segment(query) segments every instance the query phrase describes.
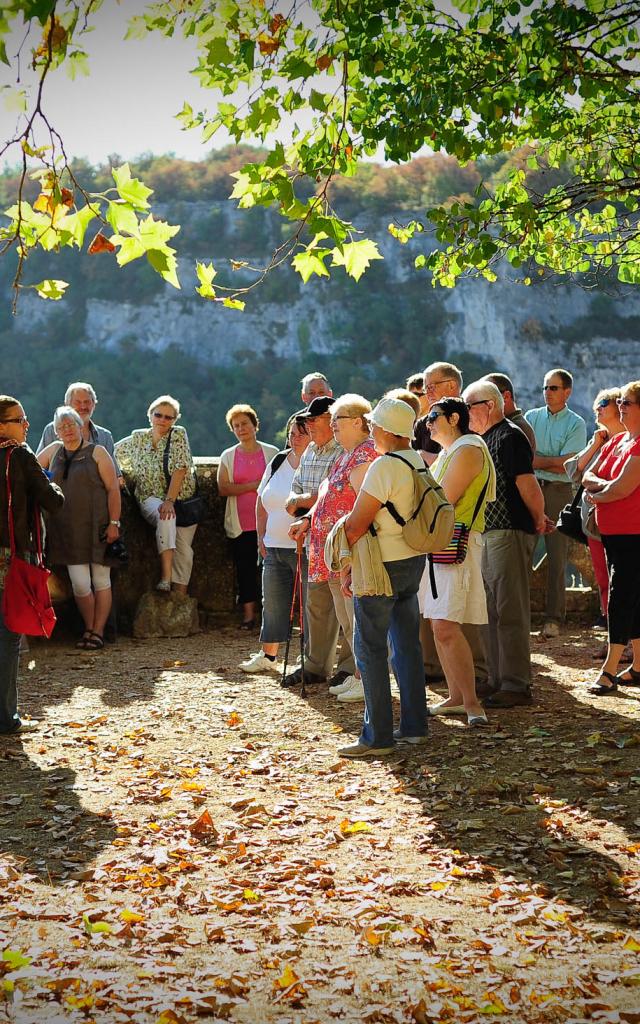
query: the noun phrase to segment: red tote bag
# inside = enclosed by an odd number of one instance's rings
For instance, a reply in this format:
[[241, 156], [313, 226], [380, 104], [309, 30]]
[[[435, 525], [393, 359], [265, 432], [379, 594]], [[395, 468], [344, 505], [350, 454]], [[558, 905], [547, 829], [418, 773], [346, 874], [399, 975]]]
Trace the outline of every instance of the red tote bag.
[[16, 556], [11, 488], [9, 475], [11, 455], [14, 449], [7, 452], [6, 465], [6, 482], [8, 505], [8, 522], [11, 554], [9, 567], [5, 578], [2, 602], [2, 613], [6, 628], [15, 633], [36, 636], [50, 637], [56, 622], [56, 616], [52, 605], [47, 583], [50, 572], [43, 565], [42, 545], [39, 508], [35, 508], [36, 556], [36, 564], [32, 564]]

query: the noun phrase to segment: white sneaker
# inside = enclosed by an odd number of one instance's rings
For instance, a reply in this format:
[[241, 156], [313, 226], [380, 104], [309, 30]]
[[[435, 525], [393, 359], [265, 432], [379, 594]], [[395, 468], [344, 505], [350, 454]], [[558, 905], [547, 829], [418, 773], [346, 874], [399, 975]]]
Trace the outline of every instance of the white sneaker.
[[350, 686], [337, 695], [337, 702], [363, 702], [365, 699], [364, 688], [361, 679], [358, 679], [354, 676], [353, 676], [348, 678], [352, 680], [352, 682]]
[[244, 672], [250, 674], [268, 672], [279, 672], [279, 667], [276, 660], [271, 660], [264, 655], [263, 651], [259, 651], [251, 656], [240, 664], [240, 669]]
[[162, 579], [156, 585], [156, 590], [163, 593], [167, 593], [170, 592], [171, 586], [171, 581]]
[[560, 628], [558, 623], [554, 621], [549, 621], [544, 624], [543, 631], [543, 635], [547, 638], [557, 638], [560, 634]]
[[333, 695], [338, 695], [351, 688], [355, 680], [355, 676], [353, 674], [348, 676], [341, 682], [329, 687], [328, 692]]

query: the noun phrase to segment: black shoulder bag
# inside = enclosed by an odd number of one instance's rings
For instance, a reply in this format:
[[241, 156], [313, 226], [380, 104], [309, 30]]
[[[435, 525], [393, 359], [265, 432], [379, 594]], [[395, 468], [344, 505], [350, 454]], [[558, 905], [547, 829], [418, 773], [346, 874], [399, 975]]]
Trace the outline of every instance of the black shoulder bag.
[[574, 540], [580, 543], [588, 544], [588, 539], [584, 532], [582, 524], [581, 501], [584, 489], [582, 484], [578, 489], [571, 503], [566, 505], [560, 512], [556, 525], [557, 531]]
[[[195, 483], [196, 489], [193, 496], [184, 500], [175, 499], [174, 504], [176, 516], [176, 525], [183, 527], [197, 525], [206, 519], [209, 511], [206, 497], [199, 493], [197, 475], [195, 475]], [[172, 428], [169, 433], [163, 456], [163, 467], [168, 489], [171, 479], [171, 475], [169, 471], [169, 458]]]

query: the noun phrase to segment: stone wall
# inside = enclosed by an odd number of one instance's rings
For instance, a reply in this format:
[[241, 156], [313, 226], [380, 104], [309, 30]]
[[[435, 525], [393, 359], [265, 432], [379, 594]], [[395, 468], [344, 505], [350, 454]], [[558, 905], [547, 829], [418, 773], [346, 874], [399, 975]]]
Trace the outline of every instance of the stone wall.
[[[210, 517], [197, 528], [194, 543], [194, 566], [189, 592], [198, 601], [202, 625], [212, 625], [229, 617], [234, 610], [234, 586], [233, 567], [223, 526], [224, 499], [219, 496], [216, 485], [218, 457], [195, 457], [195, 462], [200, 491], [209, 499]], [[116, 573], [115, 588], [119, 625], [126, 632], [130, 632], [136, 606], [143, 593], [154, 589], [159, 577], [159, 561], [155, 546], [154, 532], [142, 519], [134, 499], [124, 494], [122, 510], [122, 528], [129, 556], [128, 566]], [[59, 604], [71, 598], [71, 590], [66, 574], [55, 574], [52, 589], [55, 603]]]

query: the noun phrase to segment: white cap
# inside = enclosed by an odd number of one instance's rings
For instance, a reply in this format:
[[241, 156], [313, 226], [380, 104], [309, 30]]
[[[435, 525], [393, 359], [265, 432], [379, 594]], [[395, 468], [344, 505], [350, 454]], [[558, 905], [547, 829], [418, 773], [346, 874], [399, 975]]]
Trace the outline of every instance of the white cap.
[[396, 399], [384, 398], [379, 401], [374, 409], [368, 416], [369, 422], [390, 433], [403, 437], [412, 438], [414, 432], [415, 414], [413, 409], [406, 402]]

